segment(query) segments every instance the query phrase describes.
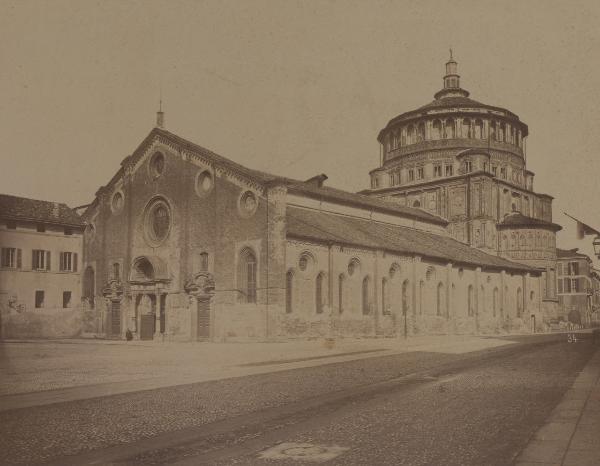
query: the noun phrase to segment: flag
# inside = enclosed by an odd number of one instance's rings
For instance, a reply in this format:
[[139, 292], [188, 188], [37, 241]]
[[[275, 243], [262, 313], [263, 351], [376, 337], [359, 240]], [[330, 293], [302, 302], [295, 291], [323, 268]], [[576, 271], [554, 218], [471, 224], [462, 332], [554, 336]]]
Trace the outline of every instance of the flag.
[[577, 239], [581, 240], [587, 235], [600, 235], [600, 231], [586, 224], [574, 217], [570, 215], [565, 212], [565, 215], [576, 221], [577, 235]]

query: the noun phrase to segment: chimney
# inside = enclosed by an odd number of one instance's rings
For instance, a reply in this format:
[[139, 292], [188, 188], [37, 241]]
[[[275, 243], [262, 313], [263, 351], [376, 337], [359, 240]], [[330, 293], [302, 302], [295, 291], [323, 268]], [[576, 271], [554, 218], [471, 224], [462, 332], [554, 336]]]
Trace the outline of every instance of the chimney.
[[309, 184], [319, 188], [323, 187], [324, 183], [328, 178], [326, 174], [321, 174], [310, 178], [304, 182], [307, 184]]

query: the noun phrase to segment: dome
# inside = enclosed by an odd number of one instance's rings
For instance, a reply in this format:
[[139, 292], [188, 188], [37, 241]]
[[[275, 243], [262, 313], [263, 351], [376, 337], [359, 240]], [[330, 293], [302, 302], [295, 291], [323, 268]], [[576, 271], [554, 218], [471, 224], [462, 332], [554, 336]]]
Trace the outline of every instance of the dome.
[[[380, 131], [378, 138], [380, 143], [385, 144], [387, 136], [399, 130], [404, 130], [403, 125], [417, 124], [421, 122], [430, 123], [435, 119], [444, 119], [448, 117], [456, 117], [464, 119], [480, 119], [486, 121], [485, 125], [509, 125], [511, 131], [515, 130], [514, 139], [512, 134], [507, 138], [519, 146], [522, 139], [528, 135], [528, 128], [526, 124], [520, 121], [518, 116], [512, 112], [504, 108], [482, 103], [469, 97], [470, 93], [466, 90], [460, 87], [460, 77], [457, 73], [457, 63], [452, 57], [446, 64], [446, 74], [443, 78], [444, 82], [444, 87], [434, 95], [434, 100], [416, 109], [405, 112], [395, 117], [389, 121], [385, 128]], [[439, 139], [450, 139], [463, 137], [471, 135], [452, 134], [443, 136]], [[418, 142], [422, 139], [436, 139], [432, 137], [426, 137], [424, 133], [421, 139], [417, 134], [416, 141], [408, 141], [411, 143]], [[501, 132], [503, 128], [499, 128], [493, 132], [493, 137]], [[499, 142], [506, 142], [504, 134]], [[477, 139], [481, 139], [482, 134], [478, 133]]]

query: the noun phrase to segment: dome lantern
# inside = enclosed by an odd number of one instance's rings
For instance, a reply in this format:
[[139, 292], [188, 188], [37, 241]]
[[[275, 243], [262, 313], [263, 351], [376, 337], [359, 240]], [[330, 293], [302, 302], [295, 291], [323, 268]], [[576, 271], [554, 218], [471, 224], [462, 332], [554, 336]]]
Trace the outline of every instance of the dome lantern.
[[444, 88], [435, 94], [435, 99], [438, 99], [446, 97], [455, 97], [460, 96], [465, 97], [469, 97], [469, 92], [460, 88], [460, 76], [457, 71], [457, 62], [453, 59], [452, 50], [450, 48], [450, 58], [446, 65], [446, 73], [443, 78], [444, 84]]

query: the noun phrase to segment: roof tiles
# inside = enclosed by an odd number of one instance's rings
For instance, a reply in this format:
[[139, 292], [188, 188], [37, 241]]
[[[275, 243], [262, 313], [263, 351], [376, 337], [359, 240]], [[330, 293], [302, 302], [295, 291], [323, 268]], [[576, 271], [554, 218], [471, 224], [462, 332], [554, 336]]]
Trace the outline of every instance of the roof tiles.
[[393, 225], [325, 212], [292, 207], [287, 207], [287, 236], [348, 245], [352, 245], [384, 250], [413, 255], [417, 255], [456, 264], [467, 264], [488, 268], [532, 272], [536, 269], [495, 256], [491, 255], [470, 247], [451, 238], [407, 227]]
[[71, 226], [84, 226], [84, 222], [76, 212], [63, 203], [60, 203], [26, 198], [9, 195], [0, 194], [0, 217], [8, 219], [33, 221], [47, 223]]

